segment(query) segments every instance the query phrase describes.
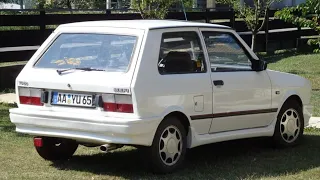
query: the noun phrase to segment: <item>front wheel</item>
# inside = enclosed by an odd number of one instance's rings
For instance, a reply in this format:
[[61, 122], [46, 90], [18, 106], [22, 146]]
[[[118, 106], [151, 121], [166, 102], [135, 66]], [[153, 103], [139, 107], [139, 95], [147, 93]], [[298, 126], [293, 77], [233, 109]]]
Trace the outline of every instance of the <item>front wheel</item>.
[[174, 117], [169, 117], [165, 119], [159, 126], [157, 130], [154, 138], [153, 143], [149, 150], [150, 150], [151, 160], [153, 171], [157, 173], [168, 173], [172, 172], [181, 167], [184, 161], [186, 152], [187, 140], [186, 135], [186, 131], [184, 127], [178, 119]]
[[277, 122], [274, 134], [273, 139], [276, 145], [280, 147], [287, 147], [296, 145], [300, 142], [303, 135], [304, 127], [304, 121], [303, 116], [302, 109], [299, 104], [295, 101], [289, 101], [284, 104], [279, 113], [277, 118]]
[[[78, 147], [78, 143], [77, 142], [73, 140], [57, 138], [47, 137], [40, 137], [42, 142], [41, 141], [41, 146], [35, 146], [36, 150], [41, 157], [46, 160], [52, 160], [50, 161], [59, 160], [66, 160], [72, 157], [72, 156]], [[35, 139], [38, 138], [37, 136]]]

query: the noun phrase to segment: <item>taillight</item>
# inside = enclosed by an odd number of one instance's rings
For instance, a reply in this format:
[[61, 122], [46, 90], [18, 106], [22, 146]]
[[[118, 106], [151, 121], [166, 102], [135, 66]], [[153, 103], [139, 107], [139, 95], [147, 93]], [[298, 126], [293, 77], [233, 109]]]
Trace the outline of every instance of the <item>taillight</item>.
[[34, 140], [34, 146], [37, 147], [42, 147], [43, 145], [43, 143], [42, 138], [39, 138], [35, 137]]
[[20, 104], [25, 104], [32, 105], [41, 106], [44, 104], [41, 101], [41, 97], [42, 91], [40, 89], [28, 88], [19, 88], [19, 98]]
[[104, 94], [102, 95], [103, 107], [104, 111], [114, 112], [133, 113], [133, 110], [132, 99], [130, 95], [122, 95], [108, 94]]

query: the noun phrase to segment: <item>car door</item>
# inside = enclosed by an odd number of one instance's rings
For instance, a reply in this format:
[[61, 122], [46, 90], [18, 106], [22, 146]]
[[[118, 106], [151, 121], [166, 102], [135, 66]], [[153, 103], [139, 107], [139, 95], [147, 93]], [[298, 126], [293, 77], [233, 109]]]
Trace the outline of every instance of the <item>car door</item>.
[[206, 56], [210, 62], [211, 70], [211, 76], [213, 88], [213, 120], [209, 132], [214, 133], [262, 127], [269, 125], [276, 110], [271, 108], [271, 83], [266, 71], [257, 72], [252, 70], [251, 65], [251, 61], [255, 60], [251, 55], [243, 41], [238, 35], [231, 30], [213, 30], [209, 28], [204, 28], [199, 30], [201, 30], [206, 48]]
[[[160, 108], [154, 110], [158, 111], [161, 109], [179, 109], [189, 117], [200, 116], [204, 114], [212, 114], [212, 94], [211, 73], [203, 51], [204, 47], [201, 39], [201, 35], [198, 28], [192, 27], [187, 27], [183, 28], [171, 28], [162, 29], [152, 32], [152, 36], [157, 37], [162, 37], [159, 40], [160, 44], [160, 48], [150, 48], [151, 50], [147, 53], [151, 55], [157, 54], [157, 74], [152, 79], [152, 83], [144, 80], [140, 86], [144, 88], [143, 84], [153, 83], [151, 92], [157, 92], [157, 98], [155, 101]], [[197, 134], [207, 134], [210, 128], [212, 117], [201, 118], [200, 122], [196, 120], [190, 122], [193, 129]], [[140, 65], [140, 69], [144, 69], [144, 74], [150, 70], [150, 74], [154, 71], [149, 67], [153, 67], [150, 60], [149, 61]], [[155, 39], [152, 46], [156, 46]], [[148, 59], [153, 59], [150, 57], [144, 56]]]

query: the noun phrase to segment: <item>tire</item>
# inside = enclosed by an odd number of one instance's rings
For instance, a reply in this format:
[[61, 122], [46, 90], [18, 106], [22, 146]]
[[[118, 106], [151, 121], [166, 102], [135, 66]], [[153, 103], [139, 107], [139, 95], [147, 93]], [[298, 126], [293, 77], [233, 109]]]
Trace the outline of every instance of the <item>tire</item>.
[[152, 145], [149, 149], [148, 148], [151, 162], [151, 167], [153, 172], [159, 174], [164, 174], [173, 172], [182, 167], [185, 157], [187, 144], [186, 131], [184, 127], [181, 123], [178, 118], [174, 117], [167, 117], [161, 122], [156, 131]]
[[304, 121], [302, 108], [298, 103], [297, 101], [292, 100], [286, 102], [281, 109], [277, 117], [277, 121], [273, 138], [274, 145], [278, 147], [289, 147], [297, 145], [300, 143], [303, 135], [304, 127]]
[[59, 160], [67, 160], [71, 158], [78, 147], [78, 143], [76, 143], [76, 141], [65, 139], [56, 138], [48, 137], [42, 137], [42, 147], [35, 147], [38, 153], [43, 159], [52, 161]]

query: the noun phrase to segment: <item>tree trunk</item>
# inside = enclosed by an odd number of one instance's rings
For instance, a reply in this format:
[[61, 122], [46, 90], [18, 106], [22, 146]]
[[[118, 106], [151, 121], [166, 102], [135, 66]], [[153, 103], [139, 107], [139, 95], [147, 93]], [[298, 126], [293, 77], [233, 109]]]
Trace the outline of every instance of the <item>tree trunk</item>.
[[121, 0], [117, 0], [117, 7], [118, 9], [122, 9], [122, 1]]
[[135, 9], [133, 8], [134, 0], [130, 0], [130, 9]]
[[255, 47], [256, 49], [255, 45], [256, 47], [256, 37], [257, 33], [253, 32], [252, 33], [252, 37], [251, 50], [255, 52]]
[[111, 0], [106, 0], [106, 9], [111, 9]]
[[23, 4], [23, 0], [20, 0], [20, 9], [24, 9], [23, 6], [24, 2]]
[[71, 2], [70, 0], [67, 1], [67, 6], [70, 11], [71, 14], [73, 14]]

